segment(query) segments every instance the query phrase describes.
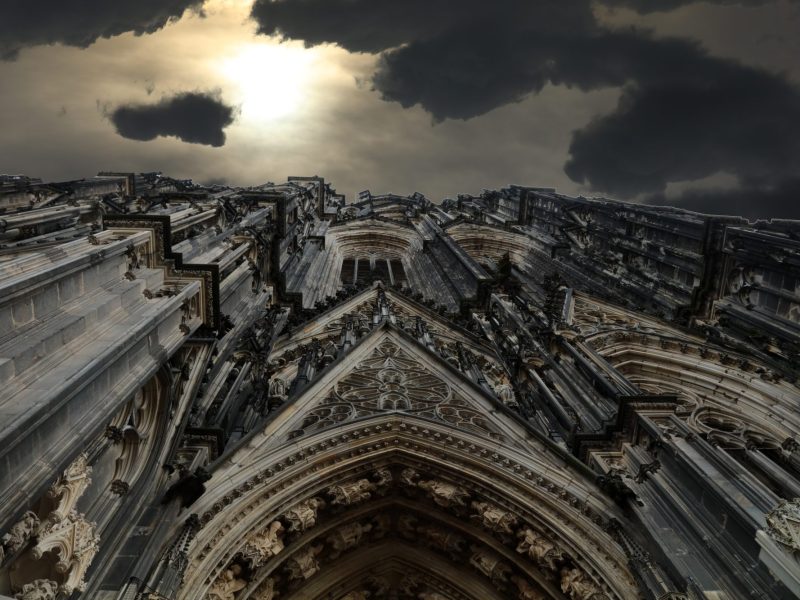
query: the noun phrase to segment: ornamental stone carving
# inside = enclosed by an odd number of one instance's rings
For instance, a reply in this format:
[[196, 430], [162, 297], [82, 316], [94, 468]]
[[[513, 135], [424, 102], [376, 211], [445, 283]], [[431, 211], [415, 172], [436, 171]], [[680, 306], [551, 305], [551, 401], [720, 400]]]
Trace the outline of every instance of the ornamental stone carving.
[[301, 533], [316, 525], [318, 511], [326, 506], [325, 502], [322, 498], [314, 497], [300, 503], [296, 506], [285, 513], [283, 516], [288, 525], [288, 531], [292, 533]]
[[471, 506], [474, 512], [473, 518], [479, 522], [487, 529], [496, 533], [509, 534], [513, 534], [513, 528], [517, 525], [518, 521], [517, 517], [512, 513], [487, 502], [474, 501]]
[[242, 578], [242, 569], [241, 565], [234, 563], [221, 573], [210, 589], [207, 596], [207, 600], [234, 600], [236, 593], [247, 586], [247, 581]]
[[450, 600], [443, 595], [436, 592], [427, 591], [423, 591], [417, 596], [421, 600]]
[[357, 481], [343, 484], [335, 485], [327, 489], [327, 493], [331, 498], [331, 504], [336, 505], [347, 506], [362, 502], [370, 499], [371, 495], [377, 488], [375, 484], [366, 479], [361, 479]]
[[495, 585], [500, 586], [508, 581], [511, 570], [510, 566], [501, 561], [500, 557], [494, 553], [474, 545], [471, 548], [472, 554], [470, 558], [470, 564], [481, 573], [492, 581]]
[[27, 541], [33, 537], [39, 527], [40, 521], [38, 517], [35, 513], [28, 511], [23, 516], [21, 520], [11, 527], [8, 533], [5, 534], [0, 541], [3, 545], [0, 548], [0, 563], [4, 557], [4, 554], [11, 554], [19, 550]]
[[99, 537], [94, 533], [95, 525], [86, 521], [83, 515], [73, 510], [65, 518], [58, 522], [45, 522], [38, 531], [36, 543], [31, 552], [33, 558], [39, 560], [49, 551], [59, 558], [55, 564], [56, 572], [66, 576], [66, 580], [60, 585], [60, 591], [70, 595], [74, 590], [82, 591], [85, 589], [84, 576], [99, 548]]
[[573, 568], [563, 567], [560, 572], [561, 578], [560, 584], [562, 592], [568, 596], [573, 600], [609, 600], [609, 598], [589, 576], [588, 574], [577, 568]]
[[336, 558], [343, 552], [358, 546], [366, 534], [372, 530], [373, 526], [369, 523], [363, 524], [355, 522], [341, 527], [335, 530], [327, 539], [333, 551], [330, 555], [331, 558]]
[[417, 527], [420, 538], [424, 540], [432, 547], [442, 551], [448, 554], [454, 559], [464, 551], [466, 546], [466, 541], [460, 536], [450, 531], [431, 525]]
[[789, 501], [785, 500], [781, 501], [776, 508], [771, 511], [766, 517], [767, 529], [767, 533], [773, 540], [786, 547], [792, 552], [800, 551], [800, 497]]
[[518, 592], [518, 600], [546, 600], [547, 597], [544, 593], [533, 586], [524, 578], [515, 575], [511, 577], [511, 581], [516, 585]]
[[243, 549], [243, 556], [256, 568], [261, 566], [274, 556], [281, 552], [284, 547], [283, 537], [284, 533], [284, 526], [278, 521], [274, 521], [261, 531], [249, 537]]
[[371, 592], [366, 590], [360, 591], [353, 591], [347, 594], [340, 599], [342, 600], [368, 600], [372, 596]]
[[278, 597], [279, 594], [275, 588], [276, 584], [274, 578], [267, 578], [257, 587], [252, 596], [253, 600], [273, 600]]
[[430, 498], [438, 505], [445, 508], [465, 507], [470, 498], [469, 492], [459, 486], [439, 480], [430, 480], [428, 481], [423, 481], [417, 484], [420, 489], [425, 490]]
[[320, 567], [317, 556], [322, 553], [324, 546], [320, 544], [315, 546], [311, 546], [300, 550], [291, 557], [287, 562], [286, 569], [290, 580], [306, 580], [318, 572]]
[[558, 572], [558, 563], [565, 559], [564, 553], [557, 548], [556, 544], [529, 528], [523, 528], [517, 534], [519, 541], [516, 550], [518, 553], [526, 555], [537, 564], [540, 568], [544, 568], [554, 572]]
[[58, 583], [47, 579], [38, 579], [30, 583], [23, 585], [21, 591], [16, 593], [14, 597], [18, 600], [55, 600], [58, 590]]
[[88, 465], [88, 455], [84, 453], [78, 456], [67, 468], [47, 492], [47, 498], [57, 500], [57, 504], [45, 519], [51, 522], [58, 522], [67, 516], [75, 507], [79, 499], [91, 483], [90, 475], [93, 469]]

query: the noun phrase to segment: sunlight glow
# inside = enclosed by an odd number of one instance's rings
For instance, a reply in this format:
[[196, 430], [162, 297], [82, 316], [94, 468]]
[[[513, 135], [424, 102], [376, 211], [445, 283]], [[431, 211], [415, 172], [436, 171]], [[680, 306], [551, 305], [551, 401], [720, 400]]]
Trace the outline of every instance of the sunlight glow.
[[241, 103], [241, 117], [243, 121], [253, 121], [264, 122], [278, 120], [299, 112], [307, 99], [306, 86], [310, 84], [315, 56], [314, 51], [305, 48], [300, 44], [263, 43], [244, 45], [237, 54], [222, 61], [220, 67], [221, 74], [238, 88], [237, 101]]

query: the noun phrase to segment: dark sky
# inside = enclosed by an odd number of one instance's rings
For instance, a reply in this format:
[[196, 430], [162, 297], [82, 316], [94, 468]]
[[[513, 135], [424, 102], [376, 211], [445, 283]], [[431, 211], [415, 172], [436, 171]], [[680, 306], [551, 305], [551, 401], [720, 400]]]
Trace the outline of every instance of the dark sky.
[[707, 212], [800, 219], [800, 0], [350, 0], [4, 0], [0, 27], [1, 129], [0, 171], [57, 179], [90, 176], [100, 170], [160, 170], [174, 176], [247, 185], [284, 179], [290, 175], [324, 175], [349, 196], [367, 187], [374, 192], [423, 193], [434, 199], [513, 183], [553, 187], [562, 192], [683, 206]]

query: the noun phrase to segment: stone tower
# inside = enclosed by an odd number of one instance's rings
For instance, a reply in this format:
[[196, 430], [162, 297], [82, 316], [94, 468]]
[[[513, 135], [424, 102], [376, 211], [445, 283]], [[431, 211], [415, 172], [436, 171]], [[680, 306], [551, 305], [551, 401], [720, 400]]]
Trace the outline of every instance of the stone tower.
[[351, 205], [319, 176], [248, 188], [201, 186], [156, 174], [102, 173], [92, 180], [49, 183], [22, 177], [0, 178], [0, 596], [28, 600], [380, 600], [622, 600], [794, 598], [800, 588], [800, 221], [757, 222], [610, 201], [565, 197], [550, 189], [515, 186], [434, 204], [420, 194], [374, 196], [366, 191]]

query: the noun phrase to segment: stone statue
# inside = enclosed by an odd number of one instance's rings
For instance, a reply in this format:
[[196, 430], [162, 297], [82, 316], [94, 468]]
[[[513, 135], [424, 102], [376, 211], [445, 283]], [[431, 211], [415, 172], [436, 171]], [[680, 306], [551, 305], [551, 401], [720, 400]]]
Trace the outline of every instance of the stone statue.
[[470, 564], [487, 577], [490, 578], [495, 585], [501, 584], [508, 581], [508, 577], [511, 573], [511, 568], [506, 564], [501, 561], [500, 557], [478, 546], [471, 546], [472, 554], [470, 558]]
[[304, 548], [295, 553], [286, 563], [286, 569], [290, 580], [305, 580], [316, 574], [319, 570], [319, 564], [317, 557], [324, 549], [323, 543], [317, 545]]
[[417, 596], [421, 600], [449, 600], [446, 597], [436, 592], [427, 591], [423, 591]]
[[547, 600], [547, 595], [530, 584], [525, 578], [514, 575], [511, 577], [511, 581], [517, 586], [518, 592], [518, 600]]
[[278, 597], [278, 593], [275, 587], [275, 580], [272, 578], [267, 578], [260, 584], [251, 597], [254, 600], [273, 600]]
[[326, 540], [334, 551], [330, 554], [331, 558], [336, 558], [343, 552], [359, 545], [365, 534], [372, 530], [372, 525], [368, 523], [366, 524], [355, 522], [343, 526], [335, 530]]
[[241, 565], [234, 563], [221, 573], [208, 592], [208, 600], [234, 600], [236, 593], [247, 586], [247, 581], [241, 578], [243, 569]]
[[412, 468], [406, 468], [401, 472], [400, 479], [401, 483], [407, 486], [414, 487], [417, 485], [417, 480], [419, 476], [418, 472]]
[[34, 536], [38, 529], [40, 521], [37, 515], [31, 511], [27, 511], [23, 516], [21, 520], [12, 526], [8, 533], [5, 534], [0, 541], [4, 550], [10, 555], [20, 549], [26, 542]]
[[243, 554], [246, 559], [250, 560], [253, 567], [259, 567], [283, 550], [284, 546], [283, 538], [284, 532], [284, 526], [278, 521], [272, 521], [265, 529], [249, 538], [246, 543], [243, 549]]
[[410, 514], [403, 514], [399, 517], [398, 522], [397, 529], [400, 536], [408, 540], [416, 540], [416, 528], [417, 518]]
[[380, 539], [386, 536], [391, 531], [391, 518], [388, 514], [381, 512], [373, 517], [372, 521], [374, 528], [372, 533], [373, 539]]
[[459, 486], [438, 480], [421, 481], [417, 486], [426, 491], [436, 504], [444, 508], [465, 507], [470, 497], [468, 492]]
[[347, 506], [368, 500], [371, 497], [371, 493], [377, 489], [375, 484], [366, 479], [362, 479], [353, 482], [331, 486], [326, 493], [332, 498], [331, 503], [334, 505], [340, 505]]
[[372, 593], [366, 590], [360, 591], [353, 591], [345, 595], [339, 600], [367, 600], [371, 597]]
[[285, 513], [283, 517], [288, 524], [288, 531], [292, 533], [301, 533], [316, 525], [318, 510], [325, 508], [326, 504], [324, 500], [318, 497], [313, 497], [300, 503]]
[[766, 517], [767, 527], [766, 531], [770, 537], [793, 552], [800, 551], [800, 498], [796, 498], [790, 501], [782, 500]]
[[378, 469], [373, 475], [376, 481], [375, 486], [380, 490], [381, 490], [391, 485], [393, 478], [391, 471], [385, 467], [384, 468]]
[[592, 579], [583, 571], [577, 568], [573, 568], [563, 567], [560, 572], [561, 578], [561, 590], [573, 600], [608, 600], [608, 597]]
[[37, 579], [30, 583], [23, 585], [21, 591], [16, 593], [14, 597], [18, 600], [55, 600], [58, 590], [58, 586], [56, 582], [46, 579]]
[[269, 397], [280, 402], [287, 400], [287, 389], [286, 382], [281, 378], [276, 377], [270, 380], [269, 387]]
[[557, 548], [556, 544], [529, 528], [523, 528], [517, 534], [519, 541], [516, 551], [521, 554], [527, 554], [539, 567], [548, 569], [554, 572], [558, 572], [558, 567], [557, 563], [565, 559], [564, 553]]
[[464, 551], [466, 543], [462, 537], [450, 531], [430, 525], [417, 527], [417, 531], [424, 540], [432, 547], [447, 553], [454, 559]]
[[518, 521], [517, 517], [511, 512], [503, 510], [495, 505], [485, 502], [474, 501], [471, 506], [476, 514], [472, 517], [483, 524], [484, 527], [493, 532], [509, 534], [513, 534], [513, 528], [517, 525]]

